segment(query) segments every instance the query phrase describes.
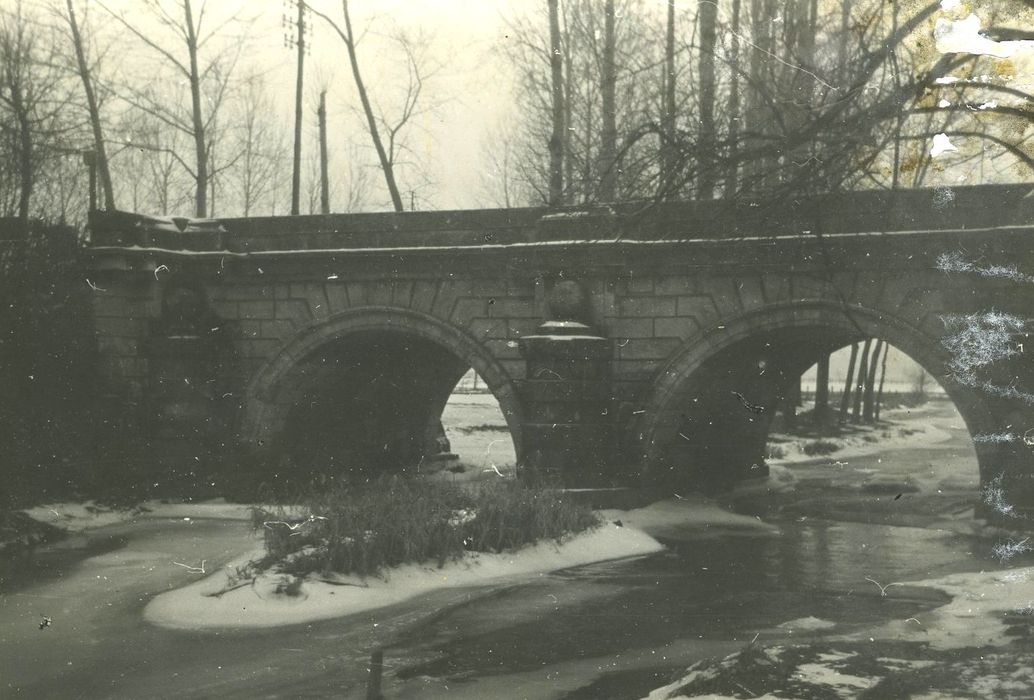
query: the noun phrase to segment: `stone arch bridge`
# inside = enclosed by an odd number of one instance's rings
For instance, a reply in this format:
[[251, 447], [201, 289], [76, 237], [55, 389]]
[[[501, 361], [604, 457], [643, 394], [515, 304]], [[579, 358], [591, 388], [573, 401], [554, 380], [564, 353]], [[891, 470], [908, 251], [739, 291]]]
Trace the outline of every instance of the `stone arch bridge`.
[[557, 471], [569, 485], [593, 486], [663, 481], [720, 484], [763, 471], [765, 439], [773, 407], [820, 355], [866, 337], [881, 337], [913, 357], [942, 382], [973, 434], [983, 482], [1002, 475], [1017, 505], [1033, 508], [1034, 374], [1025, 344], [1034, 307], [1034, 204], [1027, 186], [859, 193], [783, 202], [631, 204], [585, 209], [528, 209], [257, 218], [196, 221], [95, 212], [85, 253], [100, 353], [109, 396], [154, 439], [176, 447], [185, 458], [246, 450], [291, 452], [301, 460], [349, 459], [368, 468], [415, 465], [427, 454], [428, 436], [457, 380], [472, 366], [499, 400], [525, 471]]

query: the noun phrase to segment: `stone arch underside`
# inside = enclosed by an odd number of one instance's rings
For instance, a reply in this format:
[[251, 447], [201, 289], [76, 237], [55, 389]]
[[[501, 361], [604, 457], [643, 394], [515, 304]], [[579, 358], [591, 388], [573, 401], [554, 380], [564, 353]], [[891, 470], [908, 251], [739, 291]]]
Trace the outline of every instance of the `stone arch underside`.
[[454, 386], [470, 367], [481, 376], [500, 404], [520, 459], [521, 405], [508, 375], [486, 349], [461, 330], [423, 313], [388, 307], [369, 307], [351, 310], [305, 329], [292, 339], [258, 371], [249, 383], [238, 435], [244, 448], [284, 451], [295, 461], [320, 470], [405, 468], [420, 464], [433, 437], [432, 433]]
[[[706, 488], [720, 488], [736, 480], [764, 474], [764, 458], [770, 420], [792, 383], [822, 355], [871, 336], [883, 339], [911, 357], [939, 381], [959, 411], [972, 435], [1000, 431], [999, 418], [988, 407], [985, 395], [951, 381], [947, 367], [950, 357], [932, 328], [920, 328], [890, 314], [856, 306], [815, 301], [770, 305], [731, 319], [690, 341], [668, 362], [651, 387], [645, 409], [633, 430], [645, 478], [651, 481], [691, 483]], [[976, 444], [982, 483], [1000, 471], [995, 446]]]

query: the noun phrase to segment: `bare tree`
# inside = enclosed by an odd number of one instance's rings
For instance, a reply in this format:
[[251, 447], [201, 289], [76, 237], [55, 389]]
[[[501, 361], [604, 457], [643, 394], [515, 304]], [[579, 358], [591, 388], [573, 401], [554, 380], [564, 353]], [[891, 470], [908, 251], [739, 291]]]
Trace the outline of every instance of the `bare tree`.
[[842, 423], [846, 422], [850, 405], [851, 393], [854, 379], [855, 367], [858, 351], [858, 344], [854, 342], [851, 346], [851, 350], [846, 379], [841, 397], [839, 415], [839, 422]]
[[859, 422], [861, 419], [861, 412], [863, 397], [865, 390], [869, 364], [869, 358], [872, 347], [873, 338], [867, 338], [864, 342], [862, 351], [860, 357], [853, 404], [852, 417], [853, 422]]
[[715, 122], [716, 81], [715, 56], [717, 33], [718, 3], [714, 0], [701, 0], [698, 4], [698, 22], [700, 46], [698, 50], [699, 62], [699, 114], [700, 130], [698, 151], [700, 161], [697, 194], [700, 199], [709, 199], [713, 197], [717, 179], [715, 165], [717, 153], [717, 132]]
[[[404, 211], [404, 206], [396, 180], [393, 155], [382, 139], [380, 125], [360, 70], [357, 49], [357, 38], [353, 30], [349, 9], [348, 0], [342, 0], [342, 9], [344, 25], [343, 29], [329, 17], [315, 10], [311, 10], [326, 21], [337, 33], [345, 45], [348, 55], [354, 83], [359, 96], [368, 131], [379, 160], [389, 195], [395, 211]], [[403, 118], [396, 131], [388, 134], [393, 140], [411, 116], [417, 100], [422, 83], [418, 71], [415, 75], [416, 81], [415, 93], [412, 97], [412, 108], [408, 99]], [[411, 80], [415, 77], [411, 71]]]
[[874, 420], [874, 407], [876, 386], [876, 376], [879, 368], [878, 363], [882, 352], [886, 354], [887, 345], [883, 340], [877, 339], [872, 355], [868, 373], [866, 377], [863, 399], [863, 405], [862, 420], [866, 423], [872, 423]]
[[615, 196], [616, 187], [617, 149], [616, 103], [615, 30], [615, 11], [614, 0], [606, 0], [604, 8], [604, 25], [601, 76], [601, 112], [602, 122], [600, 156], [600, 189], [599, 198], [604, 201], [612, 201]]
[[829, 397], [829, 380], [830, 358], [829, 353], [822, 353], [817, 363], [817, 373], [815, 395], [815, 406], [813, 414], [814, 423], [820, 427], [828, 426], [830, 416]]
[[352, 142], [348, 142], [344, 152], [345, 166], [336, 170], [347, 176], [343, 180], [345, 186], [339, 198], [339, 211], [348, 212], [355, 212], [361, 210], [368, 201], [370, 192], [370, 169], [364, 166], [361, 150], [358, 145]]
[[[998, 171], [1013, 165], [1010, 177], [1018, 180], [1034, 163], [1025, 143], [1005, 133], [1004, 122], [1030, 124], [1034, 119], [1026, 106], [1031, 96], [1006, 80], [981, 80], [997, 71], [993, 57], [930, 53], [924, 34], [941, 4], [931, 1], [900, 12], [898, 3], [873, 0], [824, 6], [815, 0], [698, 1], [687, 11], [652, 12], [636, 0], [615, 0], [616, 150], [616, 197], [752, 199], [875, 187], [894, 187], [909, 177], [913, 186], [939, 171], [928, 156], [930, 137], [939, 133], [983, 143], [987, 147], [952, 156], [953, 172], [966, 163], [978, 177], [981, 162], [998, 157]], [[604, 87], [610, 55], [605, 1], [569, 0], [559, 4], [561, 39], [551, 40], [546, 14], [533, 9], [510, 22], [508, 52], [518, 70], [522, 112], [527, 118], [520, 150], [530, 189], [548, 202], [552, 171], [551, 152], [545, 148], [553, 132], [551, 61], [543, 60], [542, 45], [561, 47], [564, 107], [563, 168], [565, 202], [589, 201], [609, 193], [604, 142]], [[993, 37], [995, 16], [1023, 16], [1020, 1], [1005, 0], [987, 15]], [[646, 138], [660, 140], [661, 148], [640, 148]], [[680, 22], [697, 28], [695, 32], [674, 32]], [[679, 40], [653, 41], [662, 32]]]
[[[179, 51], [174, 50], [170, 41], [128, 20], [124, 13], [112, 11], [105, 4], [97, 2], [115, 20], [158, 57], [161, 64], [185, 81], [189, 87], [190, 102], [185, 108], [180, 100], [170, 101], [148, 81], [143, 85], [130, 82], [123, 86], [121, 97], [134, 107], [152, 116], [170, 129], [176, 130], [188, 136], [193, 144], [193, 158], [189, 160], [178, 153], [172, 154], [194, 181], [194, 214], [200, 217], [208, 216], [212, 169], [212, 143], [208, 133], [227, 97], [233, 71], [243, 46], [239, 35], [236, 41], [223, 42], [223, 47], [203, 63], [201, 55], [207, 44], [229, 25], [242, 23], [238, 12], [232, 13], [214, 27], [206, 31], [207, 2], [201, 1], [196, 17], [191, 0], [178, 0], [179, 16], [172, 14], [159, 2], [146, 3], [151, 20], [181, 46]], [[151, 144], [136, 144], [145, 148]]]
[[97, 167], [104, 196], [105, 209], [112, 210], [116, 208], [112, 181], [107, 154], [98, 102], [95, 93], [89, 65], [86, 56], [86, 51], [74, 9], [73, 0], [67, 0], [67, 19], [75, 53], [77, 70], [83, 86], [93, 136]]
[[319, 105], [317, 110], [319, 137], [320, 177], [320, 214], [330, 214], [330, 189], [328, 167], [328, 152], [326, 110], [326, 90], [322, 89], [319, 96]]
[[[572, 0], [558, 4], [557, 22], [552, 21], [551, 14], [534, 11], [509, 19], [511, 41], [504, 50], [518, 68], [521, 113], [526, 118], [517, 147], [528, 179], [527, 190], [540, 194], [543, 203], [582, 203], [605, 199], [622, 199], [646, 196], [659, 171], [657, 149], [638, 138], [643, 123], [656, 121], [664, 106], [652, 98], [661, 94], [662, 52], [658, 51], [643, 0], [614, 0], [608, 4], [588, 0]], [[679, 105], [667, 113], [679, 113]], [[556, 187], [563, 193], [557, 200]]]
[[12, 9], [0, 8], [0, 134], [12, 177], [5, 184], [11, 189], [5, 198], [11, 208], [4, 212], [26, 222], [30, 215], [34, 190], [48, 160], [70, 150], [64, 143], [77, 127], [66, 118], [72, 98], [61, 69], [54, 39], [35, 17], [26, 14], [20, 1]]
[[262, 76], [254, 74], [245, 79], [236, 119], [238, 125], [236, 150], [242, 154], [232, 171], [238, 202], [243, 216], [250, 216], [264, 198], [272, 193], [275, 173], [286, 155], [283, 134], [273, 115], [275, 106], [266, 89]]
[[497, 125], [486, 134], [481, 144], [481, 156], [485, 165], [479, 178], [481, 198], [491, 206], [507, 208], [530, 205], [532, 198], [527, 187], [528, 176], [522, 170], [518, 155], [515, 134], [515, 125], [508, 121]]
[[676, 19], [675, 0], [668, 0], [667, 5], [664, 73], [663, 84], [664, 90], [660, 132], [661, 192], [667, 194], [675, 171], [675, 154], [673, 146], [675, 139], [676, 109], [675, 31]]

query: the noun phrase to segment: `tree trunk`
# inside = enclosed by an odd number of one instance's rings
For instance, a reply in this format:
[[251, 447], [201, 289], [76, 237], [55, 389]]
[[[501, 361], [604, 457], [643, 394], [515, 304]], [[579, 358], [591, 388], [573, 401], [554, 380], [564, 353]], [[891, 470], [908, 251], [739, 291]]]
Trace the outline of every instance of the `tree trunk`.
[[[761, 49], [766, 31], [762, 0], [751, 0], [750, 14], [751, 20], [751, 46], [748, 71], [749, 76], [745, 115], [745, 130], [747, 137], [748, 151], [756, 150], [761, 142], [759, 137], [765, 126], [766, 116], [763, 112], [763, 104], [756, 86], [766, 84], [761, 74], [765, 65], [763, 58], [767, 58]], [[745, 164], [744, 173], [749, 187], [756, 188], [756, 178], [763, 168], [760, 155], [749, 154], [749, 159]]]
[[293, 158], [291, 215], [298, 215], [300, 211], [300, 193], [303, 103], [304, 62], [305, 44], [304, 36], [305, 28], [305, 21], [304, 14], [306, 6], [304, 0], [297, 0], [298, 10], [296, 29], [297, 33], [297, 64]]
[[564, 104], [562, 58], [560, 47], [560, 34], [558, 10], [558, 0], [547, 0], [549, 14], [551, 79], [552, 93], [552, 129], [549, 145], [550, 161], [549, 206], [558, 206], [562, 203], [563, 189]]
[[886, 372], [887, 360], [887, 356], [889, 353], [889, 344], [886, 345], [881, 364], [881, 375], [875, 401], [874, 417], [874, 421], [878, 423], [880, 419], [880, 413]]
[[847, 48], [850, 37], [850, 19], [851, 3], [847, 2], [841, 3], [840, 32], [837, 38], [837, 68], [838, 84], [843, 85], [846, 79], [847, 69]]
[[863, 400], [863, 412], [862, 419], [864, 423], [871, 424], [874, 420], [874, 404], [876, 375], [878, 370], [878, 363], [881, 351], [885, 351], [885, 344], [882, 340], [877, 339], [865, 385], [865, 390]]
[[[573, 101], [570, 96], [574, 93], [574, 77], [573, 54], [571, 47], [571, 39], [568, 29], [569, 24], [567, 15], [568, 5], [564, 4], [557, 21], [562, 21], [560, 28], [560, 48], [562, 56], [562, 72], [563, 80], [561, 93], [565, 98], [563, 102], [563, 123], [566, 127], [570, 127], [573, 123]], [[571, 185], [574, 181], [574, 149], [573, 142], [574, 132], [572, 128], [563, 128], [562, 151], [563, 169], [561, 193], [562, 202], [567, 200], [570, 196]]]
[[675, 93], [675, 0], [668, 0], [665, 50], [664, 97], [662, 120], [661, 154], [662, 170], [661, 179], [662, 197], [667, 198], [671, 197], [675, 179], [676, 157], [675, 140], [676, 134]]
[[617, 143], [615, 92], [616, 88], [615, 55], [615, 15], [614, 0], [605, 0], [604, 40], [601, 82], [602, 116], [600, 159], [600, 180], [599, 199], [608, 202], [615, 200], [616, 184], [616, 153]]
[[845, 381], [844, 388], [841, 398], [839, 414], [839, 422], [844, 423], [847, 419], [850, 401], [852, 385], [854, 378], [855, 365], [858, 352], [858, 344], [852, 344], [847, 376]]
[[183, 0], [185, 19], [186, 40], [189, 56], [189, 78], [192, 106], [192, 121], [196, 160], [195, 215], [202, 218], [207, 216], [208, 167], [206, 147], [205, 126], [202, 115], [200, 80], [198, 65], [198, 43], [195, 26], [193, 20], [190, 0]]
[[11, 99], [18, 124], [19, 158], [19, 188], [17, 216], [20, 222], [27, 227], [29, 216], [31, 198], [35, 182], [34, 163], [34, 148], [31, 125], [27, 112], [20, 85], [11, 85]]
[[713, 199], [716, 179], [715, 175], [716, 145], [717, 137], [714, 118], [715, 98], [715, 60], [714, 51], [716, 39], [718, 5], [714, 0], [701, 0], [698, 4], [698, 13], [700, 33], [699, 64], [699, 114], [700, 124], [698, 196], [701, 199]]
[[330, 214], [329, 180], [328, 173], [328, 152], [326, 118], [326, 90], [322, 90], [320, 94], [318, 112], [319, 137], [320, 151], [321, 201], [321, 214]]
[[67, 0], [68, 18], [76, 55], [79, 75], [83, 83], [94, 141], [94, 147], [96, 154], [96, 162], [104, 195], [105, 209], [110, 211], [116, 209], [112, 183], [98, 106], [92, 84], [83, 44], [75, 14], [72, 0]]
[[855, 423], [860, 422], [861, 414], [862, 401], [868, 370], [869, 355], [871, 349], [872, 339], [870, 338], [865, 340], [860, 358], [856, 383], [852, 415], [852, 419]]
[[405, 209], [394, 177], [393, 164], [384, 148], [377, 125], [375, 116], [363, 81], [358, 63], [353, 31], [351, 25], [348, 7], [348, 0], [342, 0], [342, 4], [347, 36], [345, 40], [354, 80], [366, 118], [368, 129], [380, 162], [387, 186], [395, 211], [400, 212]]
[[797, 426], [797, 410], [801, 402], [801, 377], [797, 376], [789, 385], [784, 398], [784, 404], [783, 408], [785, 425], [787, 429], [792, 431]]
[[815, 393], [815, 408], [813, 414], [813, 421], [816, 426], [823, 427], [828, 425], [830, 412], [829, 407], [829, 366], [830, 358], [829, 353], [823, 353], [817, 364], [817, 377]]
[[[740, 77], [738, 73], [739, 67], [740, 45], [739, 33], [740, 27], [740, 14], [741, 0], [732, 0], [732, 27], [730, 68], [731, 68], [728, 109], [729, 116], [728, 135], [728, 163], [725, 176], [724, 194], [727, 198], [735, 196], [738, 186], [738, 146], [737, 141], [739, 134], [741, 116], [740, 111]], [[826, 360], [826, 368], [828, 374], [828, 354]]]

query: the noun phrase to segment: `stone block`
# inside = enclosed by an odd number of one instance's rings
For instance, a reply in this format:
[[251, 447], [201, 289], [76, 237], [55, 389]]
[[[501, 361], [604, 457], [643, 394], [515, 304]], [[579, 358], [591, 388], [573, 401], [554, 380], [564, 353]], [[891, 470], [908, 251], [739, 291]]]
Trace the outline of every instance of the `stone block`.
[[760, 308], [765, 305], [765, 301], [764, 292], [760, 278], [755, 276], [743, 276], [736, 279], [742, 306], [747, 311]]
[[414, 284], [412, 280], [394, 280], [392, 287], [392, 305], [401, 308], [410, 308], [414, 289]]
[[654, 320], [651, 318], [617, 318], [607, 321], [605, 329], [609, 337], [619, 340], [629, 338], [649, 338], [654, 336]]
[[348, 310], [351, 306], [346, 285], [340, 282], [328, 281], [323, 286], [324, 293], [330, 306], [330, 313], [333, 314], [341, 313]]
[[504, 298], [508, 296], [507, 285], [504, 279], [478, 279], [473, 282], [473, 296], [484, 297]]
[[507, 318], [505, 321], [506, 333], [508, 338], [515, 339], [528, 335], [532, 335], [536, 333], [538, 328], [541, 324], [539, 318]]
[[271, 321], [261, 321], [259, 338], [276, 340], [280, 342], [285, 342], [296, 334], [296, 327], [294, 322], [287, 320], [275, 320]]
[[640, 385], [649, 385], [663, 364], [660, 360], [635, 360], [622, 358], [613, 363], [613, 377], [615, 382], [628, 382]]
[[392, 284], [387, 282], [378, 282], [369, 286], [366, 304], [374, 306], [390, 306], [392, 302]]
[[693, 317], [684, 317], [663, 318], [659, 318], [654, 321], [654, 336], [658, 338], [677, 338], [684, 341], [694, 335], [699, 331], [699, 326]]
[[519, 346], [517, 340], [496, 338], [483, 341], [483, 345], [491, 352], [492, 356], [499, 360], [505, 359], [510, 360], [516, 359], [521, 357]]
[[508, 298], [505, 297], [486, 300], [489, 316], [493, 318], [520, 318], [537, 319], [538, 316], [534, 299], [528, 298], [520, 299]]
[[238, 303], [238, 314], [241, 319], [273, 319], [275, 316], [275, 303], [271, 300], [263, 301], [242, 301]]
[[439, 282], [432, 280], [417, 280], [413, 282], [413, 286], [410, 307], [414, 310], [425, 312], [430, 312], [438, 292]]
[[278, 320], [288, 320], [294, 323], [296, 327], [302, 327], [310, 324], [312, 320], [308, 302], [301, 299], [294, 299], [282, 302], [276, 302], [274, 308], [275, 313], [274, 318]]
[[618, 357], [622, 360], [661, 360], [670, 357], [683, 344], [679, 339], [671, 338], [654, 338], [652, 339], [627, 339], [627, 343], [617, 343]]
[[627, 318], [646, 318], [676, 315], [676, 299], [672, 297], [626, 297], [619, 300], [620, 315]]
[[690, 293], [691, 289], [689, 278], [685, 275], [680, 275], [676, 276], [665, 276], [661, 277], [656, 281], [655, 288], [655, 294], [662, 296], [677, 295]]
[[681, 317], [687, 317], [696, 319], [698, 323], [705, 324], [711, 319], [717, 317], [718, 313], [715, 304], [710, 295], [686, 295], [678, 297], [677, 310], [677, 315]]
[[505, 319], [474, 318], [467, 325], [468, 330], [479, 342], [490, 338], [494, 338], [498, 339], [507, 337], [507, 331]]
[[649, 276], [630, 276], [627, 286], [628, 293], [631, 295], [650, 294], [654, 293], [654, 279]]
[[456, 301], [453, 307], [450, 315], [451, 319], [454, 323], [464, 324], [475, 318], [491, 316], [491, 314], [486, 313], [487, 300], [472, 298], [461, 298]]

